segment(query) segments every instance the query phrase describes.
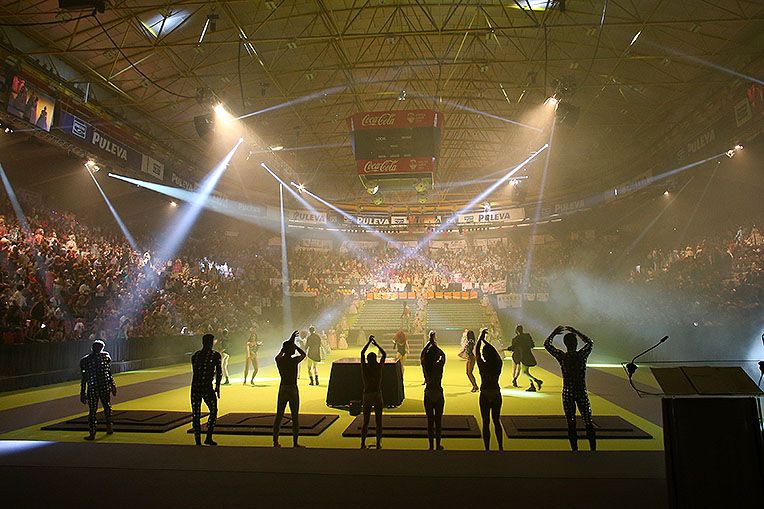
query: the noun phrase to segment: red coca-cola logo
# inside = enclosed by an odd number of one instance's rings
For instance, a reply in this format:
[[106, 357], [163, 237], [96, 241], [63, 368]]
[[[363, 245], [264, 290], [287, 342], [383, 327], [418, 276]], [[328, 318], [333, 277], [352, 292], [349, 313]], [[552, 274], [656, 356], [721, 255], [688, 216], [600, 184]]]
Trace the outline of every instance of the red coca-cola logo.
[[367, 161], [364, 166], [364, 173], [395, 173], [398, 169], [398, 160], [387, 159], [389, 160], [375, 161]]
[[375, 115], [367, 114], [363, 116], [361, 124], [364, 126], [390, 126], [394, 125], [396, 116], [394, 113], [381, 113], [383, 114]]

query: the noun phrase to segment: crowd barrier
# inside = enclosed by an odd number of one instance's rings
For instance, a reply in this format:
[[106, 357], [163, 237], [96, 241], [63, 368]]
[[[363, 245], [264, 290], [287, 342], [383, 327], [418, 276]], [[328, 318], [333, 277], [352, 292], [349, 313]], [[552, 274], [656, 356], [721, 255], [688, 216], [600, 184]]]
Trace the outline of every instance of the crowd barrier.
[[[16, 344], [0, 345], [0, 392], [14, 390], [80, 379], [79, 360], [91, 351], [92, 341], [70, 341], [68, 342], [32, 342]], [[159, 337], [105, 340], [106, 348], [112, 359], [112, 371], [116, 373], [130, 370], [150, 368], [189, 361], [190, 355], [201, 347], [201, 336], [157, 336]], [[230, 333], [229, 338], [229, 353], [233, 354], [242, 353], [246, 333]]]

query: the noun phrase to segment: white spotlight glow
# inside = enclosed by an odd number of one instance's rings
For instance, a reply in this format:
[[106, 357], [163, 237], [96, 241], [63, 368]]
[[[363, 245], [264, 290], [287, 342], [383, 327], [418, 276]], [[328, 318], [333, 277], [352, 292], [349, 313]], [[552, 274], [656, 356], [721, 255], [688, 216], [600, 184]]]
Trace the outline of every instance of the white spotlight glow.
[[276, 145], [268, 147], [270, 150], [275, 152], [276, 151], [280, 151], [284, 149], [285, 148], [281, 145]]
[[171, 201], [170, 204], [171, 207], [177, 207], [177, 202], [173, 201]]
[[560, 100], [556, 97], [554, 96], [550, 96], [545, 102], [545, 104], [553, 107], [556, 109], [559, 104]]
[[633, 46], [640, 36], [641, 34], [641, 30], [634, 35], [634, 36], [630, 43], [630, 46]]
[[215, 113], [219, 120], [226, 122], [233, 120], [233, 116], [230, 114], [222, 103], [219, 103], [214, 106]]
[[97, 164], [93, 159], [89, 159], [85, 164], [85, 166], [90, 172], [95, 173], [99, 171], [100, 171], [100, 168]]

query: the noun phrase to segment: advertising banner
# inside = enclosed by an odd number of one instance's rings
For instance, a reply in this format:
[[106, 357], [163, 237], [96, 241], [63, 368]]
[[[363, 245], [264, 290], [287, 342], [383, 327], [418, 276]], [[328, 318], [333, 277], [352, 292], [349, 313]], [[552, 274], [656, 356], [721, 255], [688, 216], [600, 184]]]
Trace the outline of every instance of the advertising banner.
[[49, 133], [52, 124], [55, 108], [55, 99], [41, 91], [40, 88], [21, 75], [14, 75], [11, 80], [11, 87], [7, 107], [7, 111], [11, 114], [17, 117], [25, 120], [36, 127]]
[[377, 159], [366, 160], [362, 159], [356, 161], [357, 171], [359, 175], [376, 175], [407, 174], [434, 173], [436, 164], [434, 157], [412, 157], [410, 158], [399, 158]]
[[399, 110], [395, 111], [388, 111], [366, 112], [358, 113], [349, 118], [349, 122], [351, 131], [369, 129], [413, 128], [434, 127], [439, 127], [440, 121], [440, 114], [432, 110]]
[[[61, 111], [58, 124], [60, 130], [76, 139], [79, 143], [95, 154], [117, 162], [127, 168], [136, 172], [144, 172], [144, 167], [153, 173], [158, 171], [152, 163], [143, 161], [144, 155], [140, 152], [97, 129], [80, 118], [73, 115], [67, 111]], [[161, 171], [164, 176], [164, 166]]]
[[478, 213], [460, 214], [457, 219], [457, 224], [461, 225], [476, 224], [487, 224], [513, 222], [523, 221], [525, 218], [525, 209], [521, 207], [519, 208], [507, 209], [482, 212]]

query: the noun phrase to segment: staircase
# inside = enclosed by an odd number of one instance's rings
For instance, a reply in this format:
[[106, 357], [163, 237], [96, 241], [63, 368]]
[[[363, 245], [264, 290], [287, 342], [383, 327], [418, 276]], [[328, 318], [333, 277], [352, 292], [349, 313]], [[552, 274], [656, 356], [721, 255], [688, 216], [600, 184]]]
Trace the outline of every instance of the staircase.
[[488, 320], [483, 308], [478, 300], [461, 301], [433, 300], [427, 304], [427, 328], [436, 331], [441, 341], [458, 343], [464, 329], [471, 329], [477, 334], [482, 326], [486, 325]]
[[[364, 339], [358, 338], [359, 345], [364, 343], [369, 335], [375, 335], [380, 344], [385, 348], [390, 356], [395, 356], [396, 350], [392, 338], [397, 331], [401, 330], [401, 316], [403, 309], [403, 301], [367, 301], [359, 312], [355, 323], [352, 327], [351, 337], [357, 337], [362, 330], [365, 335]], [[421, 334], [414, 335], [411, 331], [405, 331], [408, 339], [410, 352], [406, 364], [419, 364], [419, 353], [424, 346], [424, 342]], [[415, 301], [407, 301], [412, 313], [411, 321], [413, 325], [413, 317], [416, 312], [416, 306]]]

